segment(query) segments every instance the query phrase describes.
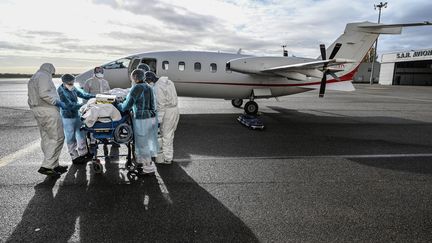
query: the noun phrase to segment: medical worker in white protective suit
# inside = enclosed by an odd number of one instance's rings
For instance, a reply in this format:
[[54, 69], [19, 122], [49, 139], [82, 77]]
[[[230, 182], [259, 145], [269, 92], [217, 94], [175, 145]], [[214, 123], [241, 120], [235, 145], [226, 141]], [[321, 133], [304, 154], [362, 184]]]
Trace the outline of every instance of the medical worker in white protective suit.
[[104, 69], [101, 67], [95, 67], [94, 70], [94, 76], [86, 81], [83, 88], [86, 93], [89, 93], [94, 95], [98, 94], [107, 93], [110, 91], [110, 87], [108, 81], [104, 79]]
[[134, 134], [135, 156], [138, 167], [138, 172], [141, 174], [151, 175], [155, 173], [156, 167], [152, 159], [157, 153], [158, 146], [157, 139], [157, 121], [154, 97], [151, 87], [146, 83], [144, 81], [144, 71], [140, 69], [136, 69], [131, 74], [131, 79], [135, 81], [136, 85], [132, 87], [124, 102], [116, 105], [120, 112], [124, 112], [132, 109], [133, 113], [133, 118], [132, 118]]
[[59, 107], [65, 108], [65, 104], [61, 102], [51, 77], [55, 74], [55, 67], [50, 63], [44, 63], [36, 73], [31, 78], [28, 83], [28, 104], [34, 115], [40, 132], [41, 140], [41, 146], [44, 156], [42, 164], [38, 172], [49, 176], [57, 177], [66, 172], [67, 170], [67, 166], [59, 166], [59, 158], [64, 141], [64, 137], [62, 121], [60, 116]]
[[163, 162], [171, 165], [173, 159], [174, 148], [173, 150], [174, 134], [176, 129], [179, 121], [179, 110], [177, 105], [178, 101], [176, 90], [173, 82], [166, 77], [162, 77], [158, 78], [151, 72], [146, 72], [146, 79], [153, 79], [155, 84], [154, 88], [156, 96], [156, 101], [158, 114], [158, 118], [160, 126], [160, 130], [162, 137], [162, 152], [164, 156]]

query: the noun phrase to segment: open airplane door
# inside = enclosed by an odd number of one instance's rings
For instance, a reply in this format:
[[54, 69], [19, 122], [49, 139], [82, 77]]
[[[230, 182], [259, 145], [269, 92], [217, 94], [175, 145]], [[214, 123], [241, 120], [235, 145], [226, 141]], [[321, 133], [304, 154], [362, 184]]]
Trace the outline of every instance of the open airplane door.
[[130, 75], [134, 69], [135, 70], [137, 68], [141, 61], [141, 58], [137, 57], [132, 57], [132, 58], [129, 64], [128, 69], [128, 77], [129, 79]]

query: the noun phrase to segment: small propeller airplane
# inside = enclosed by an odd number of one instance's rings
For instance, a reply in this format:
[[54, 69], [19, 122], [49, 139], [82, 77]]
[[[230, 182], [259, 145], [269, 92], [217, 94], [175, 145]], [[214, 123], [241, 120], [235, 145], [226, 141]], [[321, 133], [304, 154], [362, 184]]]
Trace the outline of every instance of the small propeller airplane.
[[[128, 56], [103, 65], [105, 78], [110, 84], [110, 88], [129, 88], [131, 84], [129, 77], [130, 73], [140, 64], [145, 63], [159, 76], [167, 76], [173, 81], [179, 96], [210, 98], [218, 98], [230, 100], [235, 107], [241, 107], [244, 99], [250, 100], [244, 105], [244, 109], [247, 114], [257, 114], [259, 105], [253, 100], [257, 99], [284, 96], [319, 89], [319, 97], [324, 97], [325, 90], [353, 91], [354, 87], [351, 82], [361, 62], [380, 34], [400, 34], [403, 27], [432, 25], [430, 22], [399, 24], [380, 24], [368, 22], [348, 23], [343, 34], [328, 48], [321, 44], [320, 48], [321, 56], [316, 59], [310, 58], [275, 56], [253, 56], [238, 54], [215, 52], [181, 51], [148, 52]], [[93, 69], [76, 76], [82, 87], [84, 82], [93, 75]], [[331, 52], [327, 59], [326, 53]]]

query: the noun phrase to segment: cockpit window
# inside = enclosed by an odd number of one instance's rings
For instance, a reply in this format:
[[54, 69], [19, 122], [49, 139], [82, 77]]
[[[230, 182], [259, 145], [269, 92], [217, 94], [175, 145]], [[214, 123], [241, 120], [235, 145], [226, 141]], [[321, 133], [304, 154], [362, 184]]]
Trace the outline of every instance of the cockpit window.
[[115, 69], [128, 68], [129, 64], [129, 62], [132, 60], [129, 58], [123, 58], [109, 63], [103, 66], [101, 66], [105, 69]]

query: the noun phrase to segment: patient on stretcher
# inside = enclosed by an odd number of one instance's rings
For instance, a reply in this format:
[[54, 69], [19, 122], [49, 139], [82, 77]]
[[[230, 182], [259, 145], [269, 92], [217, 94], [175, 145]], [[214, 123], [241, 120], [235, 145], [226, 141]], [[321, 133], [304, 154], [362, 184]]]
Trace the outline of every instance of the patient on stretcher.
[[96, 98], [92, 98], [86, 104], [81, 107], [79, 111], [84, 122], [87, 127], [92, 127], [97, 121], [107, 123], [113, 121], [119, 121], [122, 117], [120, 113], [117, 108], [116, 108], [111, 104], [107, 103], [97, 104]]

